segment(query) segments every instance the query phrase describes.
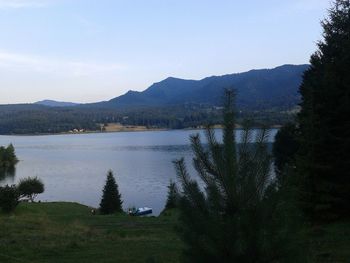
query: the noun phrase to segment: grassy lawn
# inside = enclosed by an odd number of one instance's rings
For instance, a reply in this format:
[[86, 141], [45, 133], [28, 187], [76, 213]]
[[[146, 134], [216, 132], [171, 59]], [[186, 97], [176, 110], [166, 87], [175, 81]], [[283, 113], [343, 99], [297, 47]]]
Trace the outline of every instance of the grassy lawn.
[[311, 262], [324, 263], [350, 263], [350, 222], [338, 222], [330, 224], [310, 227], [307, 231], [307, 241], [309, 244], [309, 248], [311, 256]]
[[[147, 262], [151, 263], [164, 262], [180, 262], [182, 244], [174, 229], [177, 218], [176, 211], [171, 211], [159, 217], [130, 217], [126, 215], [91, 215], [88, 207], [74, 203], [56, 202], [58, 203], [22, 203], [16, 208], [15, 212], [9, 215], [0, 213], [0, 263], [33, 262], [87, 262]], [[344, 263], [350, 262], [350, 222], [339, 222], [327, 225], [310, 227], [305, 230], [305, 246], [309, 246], [310, 262], [325, 263], [335, 262]]]
[[19, 205], [14, 213], [10, 215], [0, 214], [0, 262], [76, 262], [179, 262], [182, 244], [174, 230], [176, 216], [146, 217], [142, 218], [123, 215], [91, 215], [88, 207], [79, 204], [59, 202], [55, 203], [23, 203]]

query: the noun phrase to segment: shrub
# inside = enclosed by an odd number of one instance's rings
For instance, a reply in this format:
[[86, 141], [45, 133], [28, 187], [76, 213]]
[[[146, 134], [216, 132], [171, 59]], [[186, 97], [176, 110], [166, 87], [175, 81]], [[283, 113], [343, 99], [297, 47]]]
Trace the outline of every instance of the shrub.
[[18, 161], [17, 156], [16, 158], [15, 150], [12, 144], [11, 144], [6, 147], [6, 148], [2, 146], [0, 148], [0, 169], [4, 169], [13, 168]]
[[19, 193], [15, 185], [9, 186], [7, 185], [3, 187], [0, 187], [0, 209], [1, 207], [3, 211], [8, 213], [14, 210], [18, 204], [19, 200]]
[[21, 179], [17, 187], [21, 197], [26, 197], [32, 202], [33, 202], [37, 195], [44, 192], [44, 185], [42, 181], [39, 178], [35, 177], [27, 177], [29, 178]]

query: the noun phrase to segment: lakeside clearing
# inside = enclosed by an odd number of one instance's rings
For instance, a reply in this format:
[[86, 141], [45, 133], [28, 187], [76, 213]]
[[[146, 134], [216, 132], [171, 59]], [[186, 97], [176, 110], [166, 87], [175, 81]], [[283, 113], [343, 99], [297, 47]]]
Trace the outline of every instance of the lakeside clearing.
[[151, 131], [164, 130], [166, 129], [150, 128], [146, 126], [132, 125], [124, 125], [117, 123], [109, 123], [103, 127], [105, 133], [106, 132], [125, 132], [144, 131]]
[[7, 215], [0, 213], [0, 262], [4, 263], [23, 262], [61, 262], [82, 262], [86, 263], [93, 262], [179, 262], [182, 244], [174, 229], [177, 217], [170, 212], [168, 216], [152, 217], [132, 217], [125, 215], [92, 215], [89, 207], [74, 203], [52, 202], [50, 203], [22, 203], [18, 206], [13, 214]]
[[[71, 263], [82, 262], [86, 263], [93, 262], [168, 262], [172, 263], [180, 262], [183, 245], [175, 230], [178, 214], [177, 210], [171, 210], [158, 217], [132, 217], [125, 215], [91, 215], [89, 207], [77, 203], [55, 202], [48, 203], [21, 203], [12, 214], [7, 215], [0, 212], [0, 262], [4, 263], [23, 262], [29, 263], [34, 262], [46, 263], [50, 262]], [[350, 222], [338, 222], [330, 224], [305, 228], [305, 245], [310, 247], [311, 257], [309, 262], [321, 263], [332, 262], [347, 263], [350, 257]]]

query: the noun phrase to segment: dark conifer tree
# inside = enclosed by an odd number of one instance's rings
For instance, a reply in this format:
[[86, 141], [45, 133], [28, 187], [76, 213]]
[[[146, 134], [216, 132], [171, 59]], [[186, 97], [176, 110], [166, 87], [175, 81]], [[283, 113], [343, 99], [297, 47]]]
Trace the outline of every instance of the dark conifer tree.
[[113, 175], [113, 174], [112, 170], [108, 171], [106, 182], [104, 187], [103, 192], [102, 198], [100, 204], [100, 212], [103, 214], [109, 214], [117, 212], [122, 212], [122, 203], [121, 194], [119, 193], [118, 186]]
[[176, 208], [178, 204], [178, 192], [177, 187], [175, 182], [171, 181], [170, 182], [168, 186], [168, 192], [167, 199], [165, 207], [165, 209], [169, 209]]
[[301, 105], [302, 109], [298, 117], [300, 126], [300, 142], [301, 148], [298, 155], [298, 169], [302, 182], [302, 199], [305, 211], [316, 219], [322, 218], [327, 219], [343, 216], [350, 216], [350, 175], [349, 171], [350, 163], [350, 72], [350, 0], [336, 0], [333, 6], [329, 11], [329, 17], [322, 22], [323, 30], [323, 40], [318, 43], [318, 49], [311, 57], [311, 67], [305, 72], [300, 90], [302, 97]]
[[297, 128], [294, 123], [287, 123], [278, 131], [275, 137], [275, 142], [274, 140], [272, 151], [274, 160], [275, 172], [278, 178], [279, 184], [281, 185], [284, 178], [283, 177], [286, 173], [283, 172], [290, 168], [295, 166], [295, 162], [296, 154], [299, 148], [299, 143], [298, 139]]
[[199, 135], [192, 136], [191, 141], [194, 154], [193, 164], [201, 180], [200, 184], [189, 176], [183, 158], [175, 162], [177, 173], [181, 183], [181, 190], [179, 199], [180, 219], [180, 232], [186, 245], [185, 258], [188, 262], [283, 262], [300, 262], [297, 248], [291, 240], [297, 231], [288, 222], [295, 222], [296, 213], [289, 213], [280, 191], [276, 190], [275, 183], [271, 175], [271, 159], [268, 152], [266, 140], [268, 134], [265, 128], [255, 133], [247, 125], [242, 133], [241, 144], [237, 145], [235, 141], [234, 124], [235, 124], [234, 99], [233, 91], [227, 90], [226, 94], [224, 111], [223, 115], [224, 123], [222, 144], [217, 141], [213, 130], [208, 128], [206, 132], [207, 146], [202, 145]]

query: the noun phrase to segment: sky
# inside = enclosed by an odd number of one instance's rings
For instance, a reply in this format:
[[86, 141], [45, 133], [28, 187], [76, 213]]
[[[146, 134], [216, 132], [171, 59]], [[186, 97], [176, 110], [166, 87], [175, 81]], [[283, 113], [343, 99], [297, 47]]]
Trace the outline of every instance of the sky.
[[29, 103], [45, 99], [78, 102], [94, 102], [107, 100], [123, 94], [129, 90], [143, 91], [152, 84], [170, 76], [188, 79], [200, 79], [214, 75], [221, 75], [247, 71], [251, 69], [271, 68], [284, 64], [307, 64], [311, 55], [316, 49], [316, 44], [322, 35], [320, 21], [327, 16], [327, 8], [331, 7], [328, 0], [147, 0], [0, 0], [0, 104]]

